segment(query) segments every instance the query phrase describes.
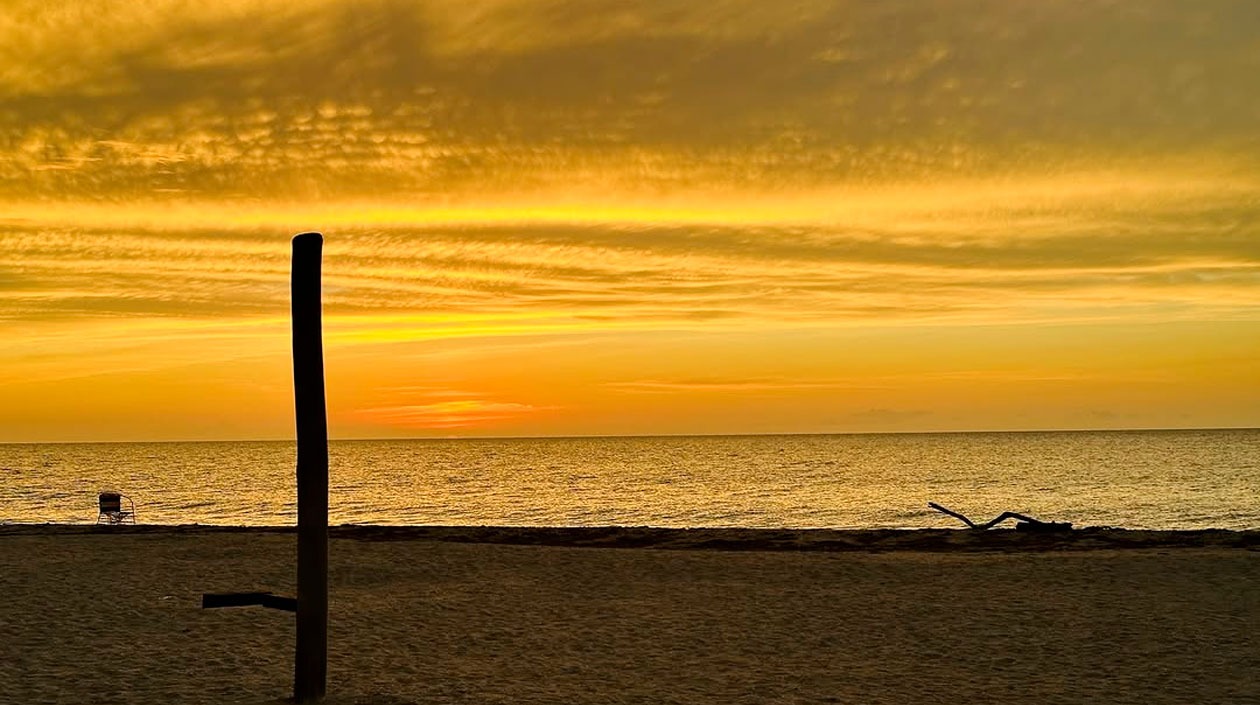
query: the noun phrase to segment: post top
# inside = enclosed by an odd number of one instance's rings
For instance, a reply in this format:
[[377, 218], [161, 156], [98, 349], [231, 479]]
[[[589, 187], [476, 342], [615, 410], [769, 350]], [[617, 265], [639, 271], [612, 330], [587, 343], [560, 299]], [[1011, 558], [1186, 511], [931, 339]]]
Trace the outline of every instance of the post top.
[[303, 232], [293, 237], [293, 241], [294, 245], [305, 242], [322, 242], [323, 238], [321, 233], [312, 231], [313, 232]]

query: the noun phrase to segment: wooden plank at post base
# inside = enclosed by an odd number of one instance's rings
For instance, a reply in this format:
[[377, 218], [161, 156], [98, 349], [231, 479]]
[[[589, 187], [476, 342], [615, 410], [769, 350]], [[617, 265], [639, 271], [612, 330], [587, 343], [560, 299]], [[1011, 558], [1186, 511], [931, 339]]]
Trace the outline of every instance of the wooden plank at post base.
[[279, 596], [269, 592], [242, 592], [238, 593], [203, 593], [201, 608], [206, 609], [251, 606], [257, 606], [291, 612], [297, 612], [297, 600], [294, 598]]
[[203, 593], [202, 604], [202, 609], [262, 605], [265, 598], [272, 594], [268, 592], [242, 592], [238, 593]]
[[317, 702], [325, 695], [327, 663], [327, 576], [328, 454], [321, 323], [321, 262], [323, 238], [320, 233], [308, 232], [294, 236], [291, 284], [292, 336], [297, 455], [298, 532], [296, 645], [294, 679], [294, 699], [299, 703]]
[[298, 609], [298, 602], [296, 598], [286, 597], [268, 594], [262, 598], [261, 605], [266, 608], [296, 613]]

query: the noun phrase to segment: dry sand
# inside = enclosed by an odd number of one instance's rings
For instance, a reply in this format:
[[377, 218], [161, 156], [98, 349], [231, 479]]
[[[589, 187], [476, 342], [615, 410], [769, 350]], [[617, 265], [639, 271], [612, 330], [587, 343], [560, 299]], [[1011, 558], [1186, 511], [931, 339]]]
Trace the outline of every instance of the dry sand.
[[[342, 529], [331, 540], [330, 702], [335, 703], [1151, 703], [1260, 703], [1260, 533], [1075, 532], [1067, 537], [1037, 537], [1008, 532], [861, 532], [436, 529]], [[293, 614], [259, 608], [200, 610], [201, 592], [265, 590], [292, 595], [294, 535], [272, 530], [225, 531], [202, 528], [9, 527], [0, 530], [0, 703], [265, 703], [282, 701], [291, 686]]]

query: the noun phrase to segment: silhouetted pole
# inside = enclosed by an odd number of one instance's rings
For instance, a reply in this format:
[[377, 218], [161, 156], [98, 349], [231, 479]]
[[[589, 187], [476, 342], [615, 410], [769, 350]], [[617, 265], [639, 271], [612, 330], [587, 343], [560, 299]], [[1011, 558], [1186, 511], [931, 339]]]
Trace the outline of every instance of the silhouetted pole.
[[320, 233], [310, 232], [294, 236], [291, 287], [292, 333], [297, 446], [298, 544], [297, 569], [297, 601], [294, 697], [298, 703], [316, 702], [324, 697], [326, 688], [328, 596], [327, 571], [328, 501], [328, 453], [321, 324], [321, 259], [323, 239]]

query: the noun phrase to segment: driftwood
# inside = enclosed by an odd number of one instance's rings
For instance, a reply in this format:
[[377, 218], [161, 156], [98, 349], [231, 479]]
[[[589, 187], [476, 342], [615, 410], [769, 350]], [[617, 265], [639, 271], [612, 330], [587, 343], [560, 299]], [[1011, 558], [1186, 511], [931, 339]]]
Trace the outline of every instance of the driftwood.
[[1067, 531], [1072, 529], [1072, 522], [1045, 522], [1019, 513], [1007, 511], [1001, 514], [990, 521], [982, 524], [977, 524], [964, 515], [933, 502], [929, 502], [928, 507], [958, 519], [967, 525], [970, 529], [985, 530], [991, 528], [1009, 519], [1017, 519], [1016, 530], [1049, 532], [1054, 531]]

